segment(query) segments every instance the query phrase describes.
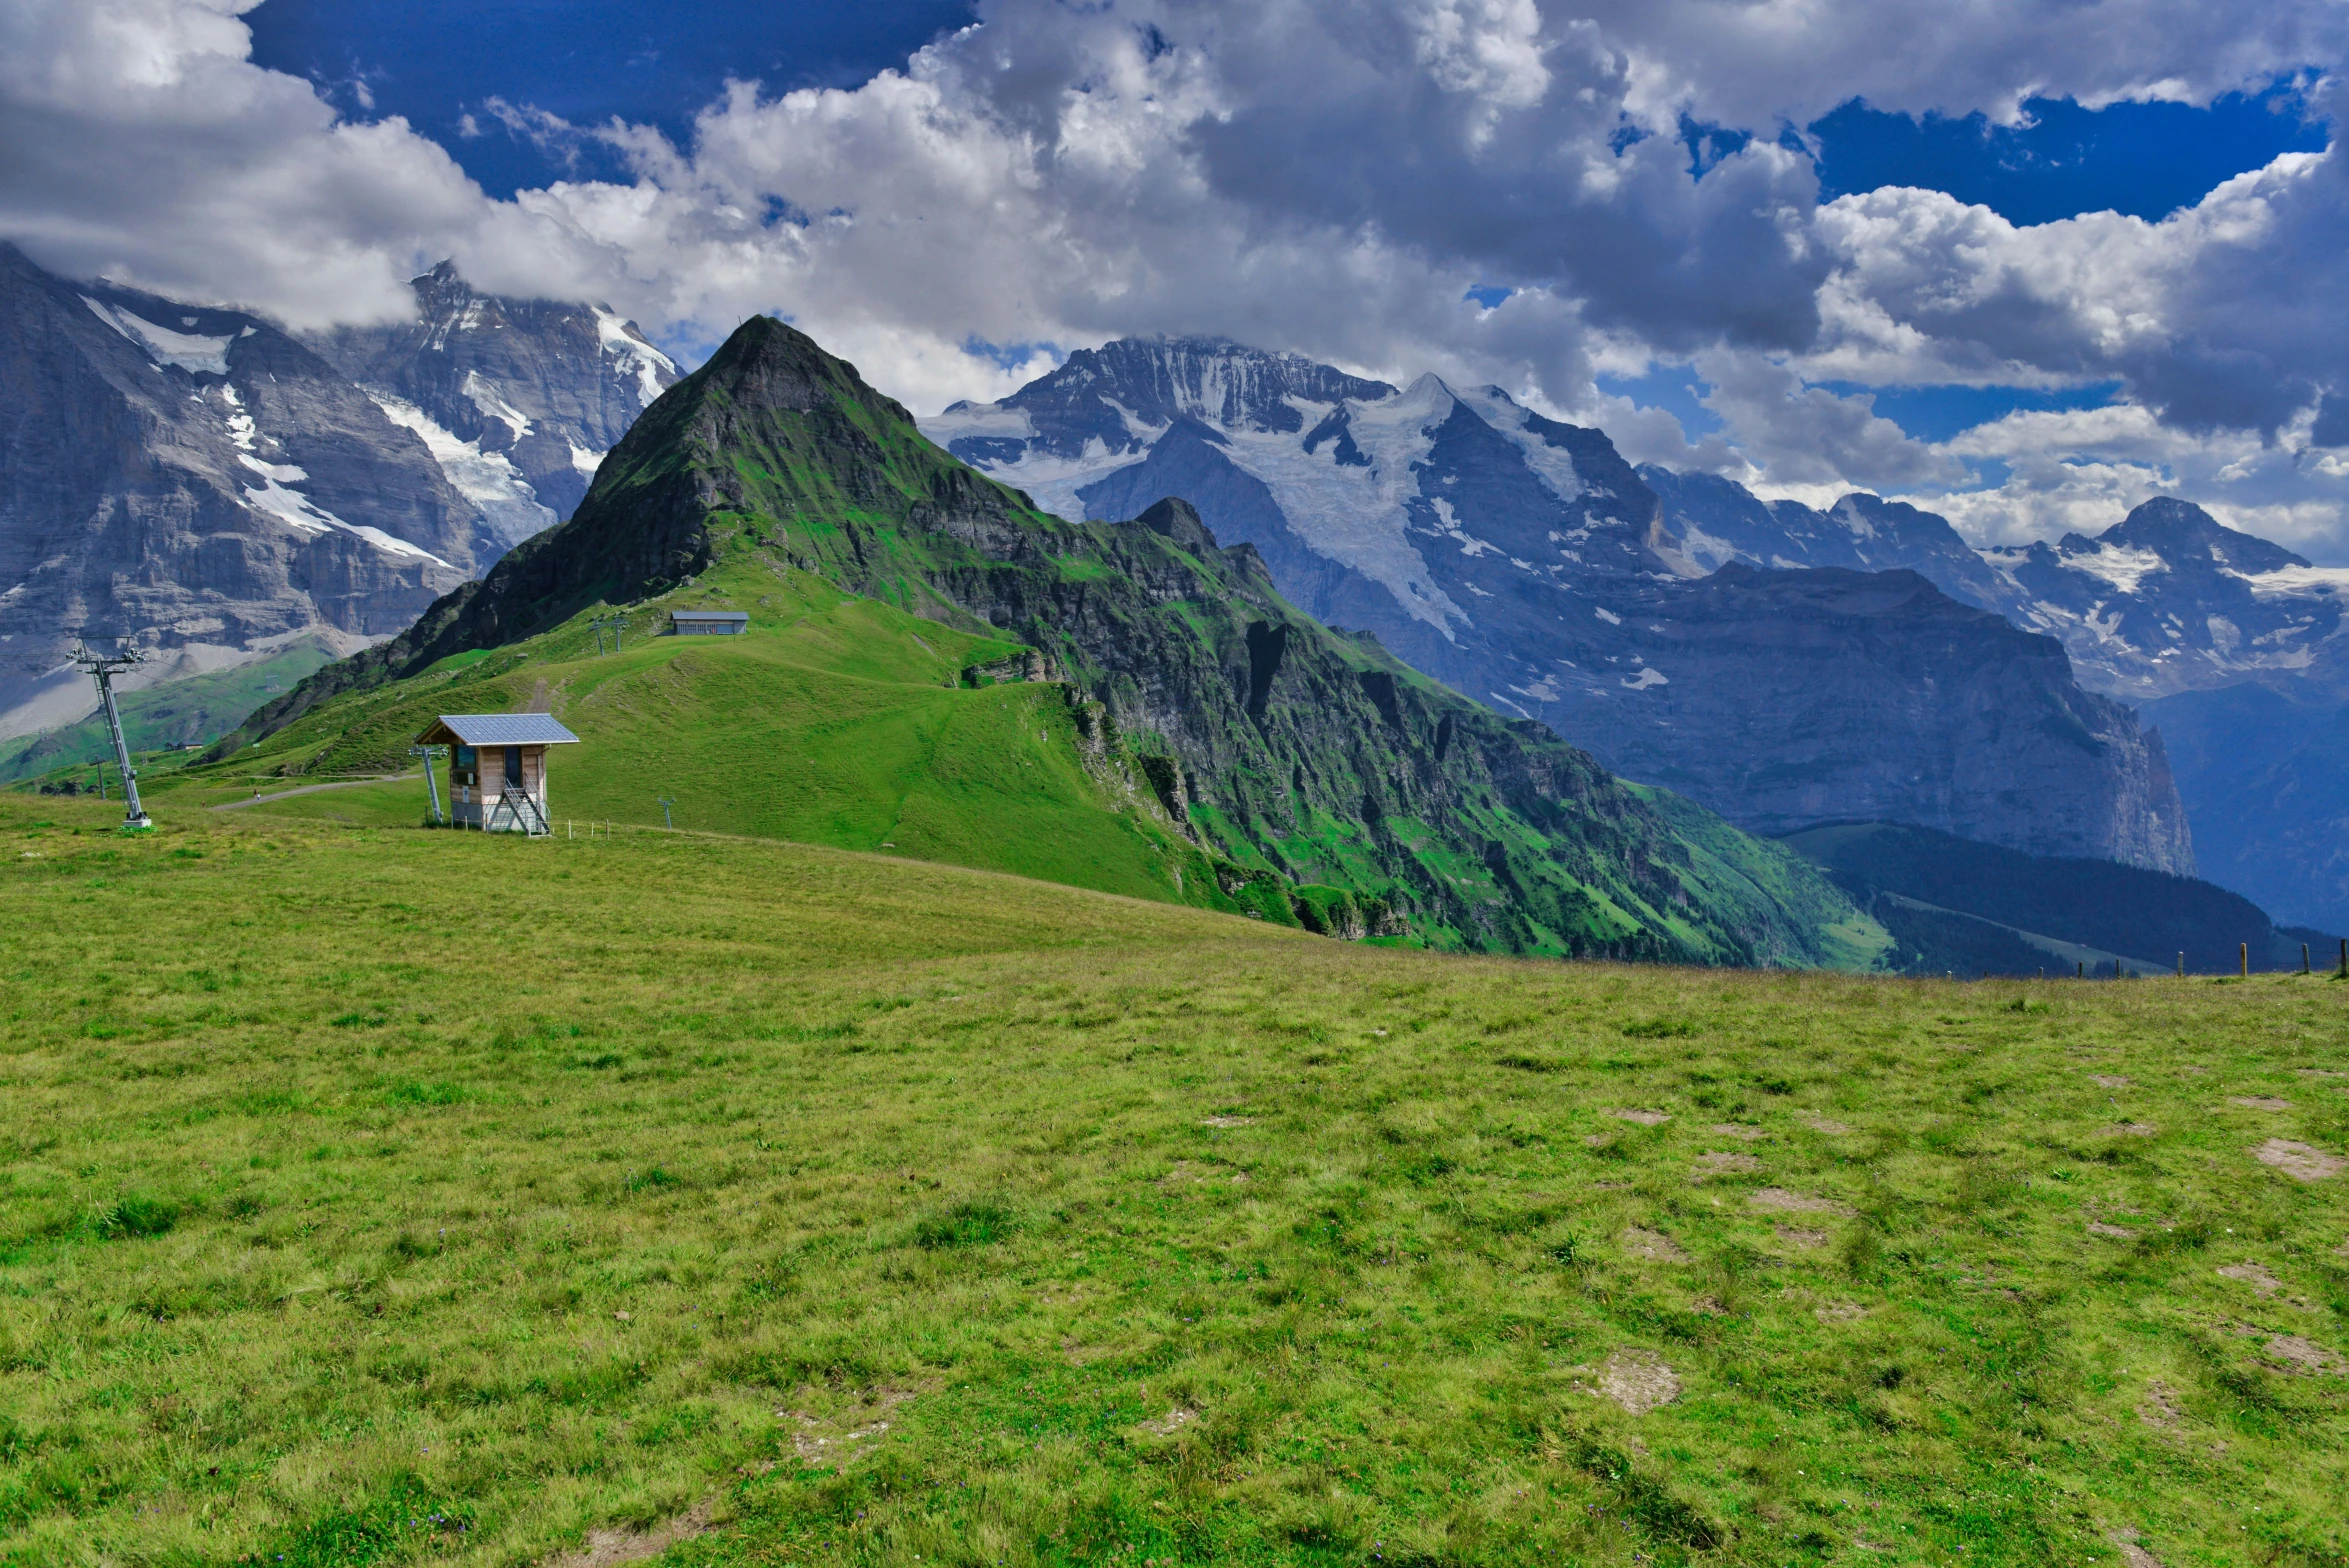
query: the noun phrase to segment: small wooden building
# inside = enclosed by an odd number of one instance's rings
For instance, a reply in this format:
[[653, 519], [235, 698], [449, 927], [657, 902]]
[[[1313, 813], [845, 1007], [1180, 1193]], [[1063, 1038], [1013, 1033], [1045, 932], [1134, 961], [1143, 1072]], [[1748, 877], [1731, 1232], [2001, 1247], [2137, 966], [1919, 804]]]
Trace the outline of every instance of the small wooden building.
[[746, 631], [749, 618], [747, 612], [676, 610], [671, 612], [670, 635], [737, 635]]
[[579, 738], [548, 714], [442, 715], [418, 737], [418, 744], [449, 746], [450, 809], [454, 825], [490, 831], [520, 831], [533, 837], [551, 833], [547, 786], [547, 753], [550, 746], [578, 743]]

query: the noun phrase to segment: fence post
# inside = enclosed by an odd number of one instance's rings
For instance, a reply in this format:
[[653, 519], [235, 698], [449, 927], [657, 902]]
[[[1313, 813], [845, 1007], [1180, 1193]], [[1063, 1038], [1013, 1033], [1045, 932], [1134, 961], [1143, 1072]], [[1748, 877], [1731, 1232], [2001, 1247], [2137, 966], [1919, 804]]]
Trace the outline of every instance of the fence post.
[[2180, 950], [2177, 955], [2177, 974], [2179, 978], [2184, 978], [2186, 973], [2184, 952]]
[[2302, 943], [2303, 965], [2302, 972], [2304, 976], [2311, 974], [2311, 958], [2309, 944]]
[[2239, 944], [2240, 977], [2248, 979], [2248, 943]]

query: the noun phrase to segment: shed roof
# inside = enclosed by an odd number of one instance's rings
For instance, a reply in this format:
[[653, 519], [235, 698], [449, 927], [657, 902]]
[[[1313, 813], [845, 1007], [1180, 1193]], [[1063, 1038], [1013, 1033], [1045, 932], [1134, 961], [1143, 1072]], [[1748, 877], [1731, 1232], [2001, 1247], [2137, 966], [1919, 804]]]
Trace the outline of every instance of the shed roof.
[[700, 622], [730, 621], [746, 623], [749, 618], [747, 612], [727, 611], [675, 610], [670, 612], [673, 621]]
[[418, 737], [418, 744], [454, 743], [472, 746], [543, 745], [578, 743], [579, 738], [549, 714], [541, 713], [442, 715]]

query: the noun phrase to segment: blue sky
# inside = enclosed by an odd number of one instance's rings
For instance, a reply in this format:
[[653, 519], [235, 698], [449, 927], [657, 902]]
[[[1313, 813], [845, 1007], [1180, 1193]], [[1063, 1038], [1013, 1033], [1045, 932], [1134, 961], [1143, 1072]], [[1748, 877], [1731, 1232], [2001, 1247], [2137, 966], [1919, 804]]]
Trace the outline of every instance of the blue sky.
[[[348, 0], [268, 0], [249, 15], [256, 63], [314, 80], [325, 96], [352, 114], [399, 114], [444, 146], [491, 195], [502, 197], [570, 174], [610, 175], [617, 164], [593, 158], [584, 170], [558, 162], [531, 142], [500, 128], [488, 108], [492, 99], [549, 112], [579, 126], [618, 118], [659, 127], [680, 145], [689, 141], [694, 114], [719, 96], [728, 77], [763, 81], [774, 92], [807, 86], [854, 87], [905, 60], [934, 37], [973, 20], [973, 0], [870, 0], [833, 4], [794, 0], [699, 0], [693, 5], [648, 4], [636, 0]], [[468, 115], [483, 134], [463, 134]]]

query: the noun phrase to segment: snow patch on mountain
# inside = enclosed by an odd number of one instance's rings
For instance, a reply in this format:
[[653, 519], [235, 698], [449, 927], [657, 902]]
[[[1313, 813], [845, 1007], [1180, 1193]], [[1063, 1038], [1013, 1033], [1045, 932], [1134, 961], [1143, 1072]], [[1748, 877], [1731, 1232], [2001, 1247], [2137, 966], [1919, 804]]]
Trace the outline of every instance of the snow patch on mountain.
[[2065, 553], [2060, 559], [2067, 568], [2100, 578], [2122, 594], [2137, 594], [2147, 576], [2169, 570], [2169, 565], [2158, 553], [2150, 549], [2102, 544], [2091, 550]]
[[[479, 441], [465, 441], [434, 420], [417, 405], [378, 388], [366, 388], [366, 392], [392, 423], [417, 435], [453, 486], [479, 509], [490, 532], [507, 547], [557, 524], [557, 515], [538, 501], [536, 491], [504, 453], [484, 450]], [[592, 477], [592, 465], [585, 471]]]
[[83, 302], [102, 321], [149, 356], [159, 366], [170, 366], [190, 372], [227, 375], [227, 350], [241, 334], [197, 335], [165, 328], [123, 308], [82, 295]]
[[664, 371], [672, 382], [678, 377], [678, 370], [674, 361], [630, 330], [630, 324], [615, 312], [599, 304], [594, 310], [600, 345], [605, 354], [619, 361], [625, 373], [635, 376], [642, 406], [649, 407], [664, 391], [661, 375]]
[[2273, 571], [2255, 574], [2231, 573], [2249, 586], [2254, 595], [2264, 598], [2340, 595], [2349, 600], [2349, 568], [2330, 568], [2303, 566], [2281, 568]]
[[1519, 449], [1527, 465], [1559, 502], [1570, 504], [1583, 498], [1588, 488], [1568, 452], [1553, 446], [1530, 427], [1532, 414], [1496, 385], [1454, 394]]
[[460, 389], [486, 419], [496, 419], [508, 425], [512, 433], [512, 439], [518, 441], [531, 433], [532, 421], [502, 396], [497, 389], [475, 371], [468, 371]]
[[1419, 467], [1434, 446], [1434, 433], [1451, 414], [1456, 398], [1439, 377], [1424, 375], [1403, 392], [1374, 401], [1345, 400], [1349, 434], [1366, 463], [1341, 463], [1338, 442], [1324, 442], [1308, 453], [1295, 433], [1267, 430], [1227, 431], [1232, 462], [1267, 485], [1293, 530], [1310, 549], [1349, 566], [1387, 588], [1405, 612], [1451, 638], [1454, 623], [1470, 624], [1472, 617], [1430, 577], [1425, 560], [1409, 538], [1409, 503], [1419, 495]]

